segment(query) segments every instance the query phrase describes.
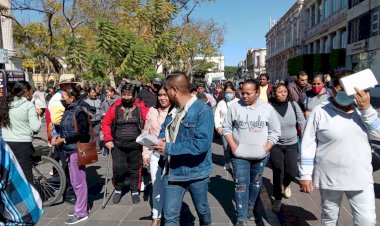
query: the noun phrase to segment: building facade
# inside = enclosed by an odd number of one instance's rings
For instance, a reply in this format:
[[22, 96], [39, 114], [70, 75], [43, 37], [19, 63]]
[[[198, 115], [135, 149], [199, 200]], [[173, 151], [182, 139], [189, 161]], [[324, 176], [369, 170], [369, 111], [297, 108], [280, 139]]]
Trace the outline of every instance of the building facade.
[[[212, 62], [214, 63], [214, 67], [213, 68], [208, 70], [208, 71], [205, 75], [205, 82], [209, 85], [213, 82], [223, 81], [226, 80], [224, 76], [224, 72], [225, 62], [224, 56], [214, 56], [210, 57], [207, 57], [206, 60], [208, 62]], [[194, 60], [202, 60], [205, 58], [201, 57], [195, 57]]]
[[302, 28], [304, 21], [302, 21], [302, 11], [304, 0], [297, 0], [281, 19], [277, 22], [270, 20], [270, 28], [266, 36], [266, 47], [267, 51], [266, 56], [266, 71], [269, 75], [272, 82], [274, 82], [277, 80], [283, 80], [287, 79], [288, 75], [287, 70], [287, 61], [291, 58], [302, 54], [301, 40], [302, 38]]
[[[378, 81], [380, 81], [380, 26], [379, 28], [380, 20], [379, 18], [380, 14], [380, 0], [349, 0], [348, 13], [347, 11], [348, 31], [348, 43], [346, 51], [347, 56], [346, 61], [346, 67], [355, 71], [370, 68], [374, 73]], [[370, 90], [372, 95], [380, 98], [380, 88]]]
[[[0, 57], [0, 67], [1, 69], [12, 70], [17, 70], [21, 71], [22, 69], [22, 62], [21, 58], [17, 57], [15, 50], [14, 51], [13, 35], [12, 20], [6, 17], [2, 16], [0, 25], [1, 27], [0, 32], [1, 30]], [[0, 0], [0, 5], [6, 8], [10, 9], [11, 5], [10, 0]], [[10, 15], [12, 14], [11, 10], [8, 10], [6, 14]]]
[[306, 54], [317, 54], [330, 53], [332, 49], [342, 49], [346, 48], [347, 42], [347, 18], [348, 0], [305, 0], [303, 9], [305, 13], [303, 14], [305, 23], [304, 22], [303, 45], [304, 46], [303, 53]]
[[266, 48], [259, 48], [255, 49], [249, 49], [247, 52], [246, 60], [247, 68], [247, 75], [253, 78], [257, 78], [260, 74], [266, 72], [266, 67], [265, 63], [266, 55]]

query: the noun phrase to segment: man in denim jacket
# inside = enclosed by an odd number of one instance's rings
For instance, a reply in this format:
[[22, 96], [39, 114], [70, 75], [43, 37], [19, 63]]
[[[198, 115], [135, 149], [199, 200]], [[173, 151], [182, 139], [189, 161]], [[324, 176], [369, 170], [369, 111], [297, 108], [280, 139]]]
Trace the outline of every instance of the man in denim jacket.
[[211, 147], [213, 136], [214, 119], [211, 108], [191, 95], [189, 87], [189, 81], [187, 77], [184, 73], [175, 73], [167, 78], [165, 89], [170, 100], [176, 107], [169, 113], [163, 125], [159, 137], [163, 140], [157, 145], [153, 147], [164, 154], [165, 166], [163, 171], [164, 181], [164, 217], [166, 226], [179, 225], [179, 217], [184, 195], [187, 189], [191, 195], [202, 226], [211, 225], [211, 213], [207, 198], [209, 178], [209, 175], [212, 171], [212, 154]]

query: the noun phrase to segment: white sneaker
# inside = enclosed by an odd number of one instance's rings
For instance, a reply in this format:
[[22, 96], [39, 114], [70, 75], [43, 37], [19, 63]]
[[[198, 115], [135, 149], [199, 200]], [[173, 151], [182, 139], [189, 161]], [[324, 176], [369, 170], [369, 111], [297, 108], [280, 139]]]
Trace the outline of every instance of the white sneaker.
[[284, 198], [290, 198], [292, 194], [291, 189], [289, 184], [287, 187], [285, 187], [283, 194]]
[[279, 213], [281, 208], [281, 200], [274, 200], [272, 207], [272, 210], [277, 213]]

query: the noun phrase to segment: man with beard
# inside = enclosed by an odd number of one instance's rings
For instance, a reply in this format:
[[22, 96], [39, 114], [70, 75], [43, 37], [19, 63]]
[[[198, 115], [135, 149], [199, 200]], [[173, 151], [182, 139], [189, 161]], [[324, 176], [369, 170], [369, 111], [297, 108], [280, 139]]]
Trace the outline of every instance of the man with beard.
[[129, 172], [131, 182], [130, 184], [132, 203], [136, 204], [140, 202], [139, 192], [140, 188], [140, 179], [142, 163], [142, 146], [136, 142], [136, 139], [141, 133], [148, 109], [142, 101], [135, 100], [136, 88], [133, 84], [127, 84], [121, 88], [121, 98], [116, 101], [109, 109], [103, 119], [102, 124], [102, 129], [104, 136], [105, 147], [111, 151], [113, 161], [113, 184], [115, 188], [113, 199], [114, 204], [119, 203], [123, 194], [124, 182]]
[[148, 108], [153, 107], [157, 105], [157, 94], [162, 84], [162, 82], [160, 78], [157, 77], [152, 79], [147, 88], [145, 88], [138, 93], [137, 98], [140, 101], [144, 101], [146, 105]]
[[163, 200], [164, 205], [163, 209], [165, 225], [179, 225], [179, 218], [184, 195], [186, 191], [189, 191], [199, 218], [200, 225], [212, 225], [211, 213], [207, 197], [208, 191], [209, 175], [212, 171], [212, 162], [211, 158], [212, 154], [211, 146], [213, 137], [214, 123], [213, 113], [211, 109], [196, 97], [191, 95], [188, 77], [183, 73], [179, 72], [169, 76], [165, 85], [165, 89], [171, 103], [175, 105], [174, 109], [169, 113], [165, 120], [159, 135], [161, 142], [155, 146], [153, 146], [154, 150], [161, 152], [164, 156], [165, 166], [163, 170], [164, 191]]
[[294, 101], [298, 103], [303, 111], [305, 111], [303, 103], [304, 98], [305, 99], [305, 92], [311, 89], [311, 85], [308, 82], [308, 76], [305, 71], [301, 71], [298, 75], [296, 80], [288, 86], [289, 92], [289, 97], [290, 101]]

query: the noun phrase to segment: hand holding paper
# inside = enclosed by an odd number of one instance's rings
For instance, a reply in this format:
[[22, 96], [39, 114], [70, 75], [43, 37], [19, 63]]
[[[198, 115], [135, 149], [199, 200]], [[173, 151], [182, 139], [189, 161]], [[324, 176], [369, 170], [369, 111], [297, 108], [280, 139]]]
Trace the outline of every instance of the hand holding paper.
[[342, 85], [346, 93], [350, 96], [356, 93], [355, 88], [359, 90], [365, 90], [369, 88], [372, 88], [378, 84], [378, 82], [375, 77], [373, 73], [370, 69], [365, 69], [365, 70], [358, 72], [346, 77], [344, 77], [339, 80], [341, 85]]
[[136, 139], [136, 142], [151, 149], [153, 149], [152, 146], [158, 144], [160, 142], [155, 136], [151, 135], [145, 131], [143, 133], [139, 135]]

